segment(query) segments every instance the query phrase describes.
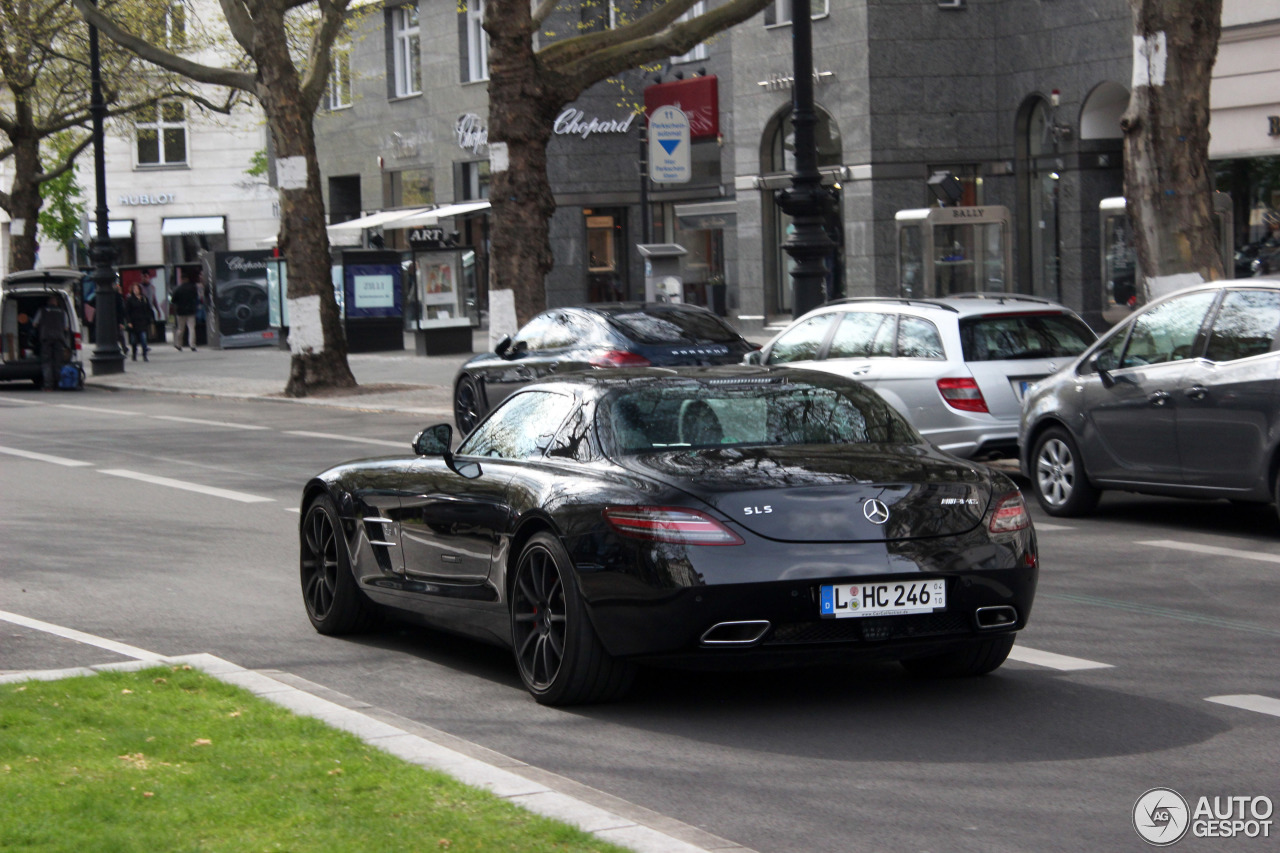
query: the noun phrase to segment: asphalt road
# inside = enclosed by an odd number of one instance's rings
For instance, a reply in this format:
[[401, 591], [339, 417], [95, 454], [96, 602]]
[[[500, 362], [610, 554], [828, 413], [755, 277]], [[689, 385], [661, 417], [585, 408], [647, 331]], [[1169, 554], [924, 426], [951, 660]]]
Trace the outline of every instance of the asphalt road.
[[[68, 396], [0, 387], [0, 609], [169, 655], [209, 652], [246, 667], [283, 670], [761, 851], [1118, 851], [1147, 849], [1131, 824], [1134, 801], [1149, 788], [1168, 786], [1187, 798], [1265, 795], [1280, 802], [1280, 715], [1280, 651], [1280, 525], [1270, 508], [1107, 495], [1095, 519], [1051, 523], [1035, 510], [1043, 570], [1036, 609], [1011, 661], [986, 679], [941, 682], [917, 681], [893, 665], [751, 674], [647, 673], [626, 703], [565, 711], [539, 707], [522, 690], [508, 652], [405, 625], [355, 640], [322, 638], [307, 623], [298, 592], [296, 538], [298, 486], [312, 473], [346, 458], [402, 452], [422, 422], [413, 415], [95, 390]], [[109, 662], [121, 656], [0, 621], [0, 672]], [[1275, 850], [1272, 839], [1186, 837], [1176, 850]], [[1265, 697], [1251, 700], [1209, 701], [1222, 696]]]

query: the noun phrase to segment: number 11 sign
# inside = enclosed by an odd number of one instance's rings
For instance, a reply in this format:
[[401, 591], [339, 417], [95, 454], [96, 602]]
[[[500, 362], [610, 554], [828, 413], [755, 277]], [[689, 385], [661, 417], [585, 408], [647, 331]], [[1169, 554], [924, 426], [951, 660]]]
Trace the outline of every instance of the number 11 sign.
[[649, 146], [650, 179], [656, 183], [687, 183], [691, 177], [690, 158], [691, 139], [689, 122], [685, 113], [675, 106], [663, 106], [654, 110], [650, 117], [648, 130]]

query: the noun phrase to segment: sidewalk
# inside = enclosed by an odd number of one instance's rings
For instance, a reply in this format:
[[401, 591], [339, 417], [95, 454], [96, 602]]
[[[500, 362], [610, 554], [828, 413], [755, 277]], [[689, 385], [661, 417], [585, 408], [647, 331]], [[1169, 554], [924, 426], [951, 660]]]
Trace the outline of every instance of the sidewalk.
[[[148, 361], [126, 359], [124, 373], [94, 376], [91, 362], [93, 345], [87, 345], [82, 353], [86, 371], [86, 385], [93, 388], [128, 390], [241, 399], [259, 399], [307, 405], [322, 405], [373, 411], [409, 412], [444, 421], [452, 421], [452, 384], [457, 368], [474, 353], [443, 356], [417, 356], [411, 336], [406, 335], [406, 350], [348, 355], [348, 362], [359, 386], [297, 399], [283, 396], [289, 375], [291, 353], [277, 347], [256, 347], [231, 349], [201, 348], [197, 351], [177, 350], [169, 341], [152, 345]], [[488, 350], [488, 333], [478, 329], [472, 342], [475, 353]]]

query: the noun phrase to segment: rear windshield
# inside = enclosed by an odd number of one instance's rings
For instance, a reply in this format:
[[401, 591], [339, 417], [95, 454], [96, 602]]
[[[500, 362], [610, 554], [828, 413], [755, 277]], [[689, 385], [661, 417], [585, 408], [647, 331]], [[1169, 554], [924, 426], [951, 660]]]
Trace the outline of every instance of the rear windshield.
[[700, 311], [674, 310], [649, 313], [641, 311], [633, 311], [608, 314], [609, 321], [630, 339], [638, 343], [656, 345], [686, 343], [725, 343], [737, 340], [739, 336], [733, 328], [713, 314]]
[[964, 361], [972, 362], [1050, 358], [1059, 358], [1078, 355], [1096, 340], [1096, 336], [1083, 321], [1072, 315], [1057, 313], [998, 314], [961, 320], [960, 329]]
[[921, 439], [902, 417], [873, 392], [860, 385], [833, 379], [830, 383], [784, 380], [676, 384], [616, 391], [605, 397], [598, 409], [602, 435], [619, 455], [677, 448], [697, 448], [766, 445], [780, 446], [826, 444], [919, 443]]

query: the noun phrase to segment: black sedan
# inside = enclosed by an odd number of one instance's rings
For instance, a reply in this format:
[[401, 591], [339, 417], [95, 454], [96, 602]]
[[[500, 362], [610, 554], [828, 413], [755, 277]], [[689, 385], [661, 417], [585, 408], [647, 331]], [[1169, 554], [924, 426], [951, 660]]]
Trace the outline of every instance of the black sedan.
[[542, 704], [570, 704], [614, 699], [626, 690], [637, 664], [739, 666], [835, 662], [855, 658], [898, 661], [924, 675], [981, 675], [1003, 664], [1031, 609], [1039, 568], [1034, 534], [1020, 491], [1002, 474], [933, 449], [871, 389], [845, 378], [784, 368], [730, 367], [580, 371], [513, 393], [451, 453], [453, 430], [447, 423], [428, 428], [417, 436], [411, 457], [362, 460], [334, 467], [309, 481], [302, 496], [300, 573], [306, 612], [318, 632], [335, 635], [370, 627], [384, 607], [442, 629], [511, 647], [524, 684]]
[[504, 338], [492, 353], [478, 355], [461, 366], [454, 382], [454, 422], [464, 435], [470, 432], [484, 415], [514, 391], [559, 372], [592, 368], [736, 364], [755, 347], [717, 315], [701, 307], [674, 303], [610, 303], [548, 310], [536, 316], [511, 338]]

